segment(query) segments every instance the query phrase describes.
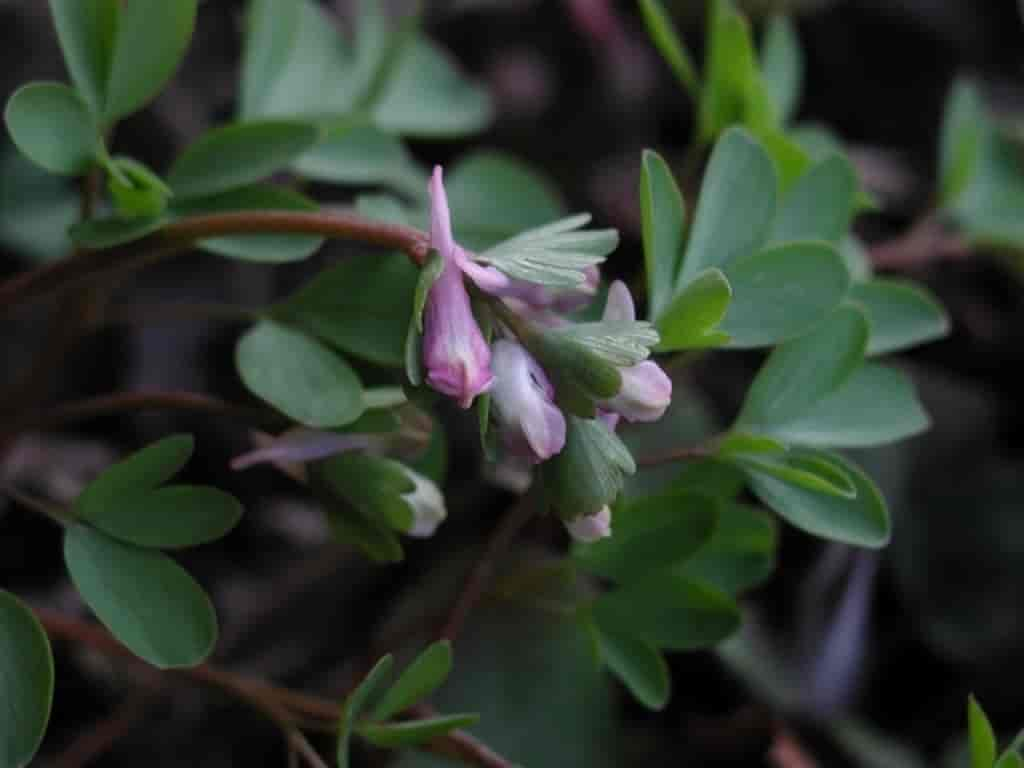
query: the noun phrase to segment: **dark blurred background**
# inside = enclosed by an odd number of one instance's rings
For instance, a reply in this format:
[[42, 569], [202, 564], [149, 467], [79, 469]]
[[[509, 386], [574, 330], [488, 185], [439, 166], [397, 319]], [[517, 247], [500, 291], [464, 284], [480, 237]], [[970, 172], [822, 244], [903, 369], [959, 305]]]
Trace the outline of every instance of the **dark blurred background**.
[[[529, 766], [876, 766], [880, 768], [955, 765], [967, 693], [975, 692], [1005, 737], [1024, 724], [1024, 611], [1024, 410], [1018, 406], [1024, 373], [1024, 286], [1021, 273], [1001, 255], [979, 252], [958, 261], [926, 261], [903, 272], [933, 289], [954, 319], [952, 336], [903, 357], [935, 422], [932, 432], [901, 445], [857, 455], [886, 491], [897, 524], [892, 545], [878, 555], [855, 554], [783, 527], [776, 576], [746, 600], [750, 613], [744, 636], [722, 653], [672, 654], [674, 697], [667, 711], [648, 714], [610, 681], [579, 668], [572, 638], [519, 607], [485, 604], [457, 648], [457, 674], [441, 698], [446, 706], [483, 712], [480, 734]], [[412, 544], [402, 566], [378, 569], [330, 545], [312, 503], [269, 473], [229, 474], [226, 461], [247, 444], [238, 427], [195, 417], [151, 414], [95, 421], [62, 434], [29, 435], [9, 456], [7, 470], [55, 497], [68, 496], [111, 457], [173, 430], [195, 432], [201, 449], [189, 469], [193, 480], [215, 482], [238, 494], [251, 513], [231, 537], [186, 556], [190, 567], [215, 596], [222, 622], [221, 660], [248, 672], [319, 691], [344, 691], [368, 654], [424, 611], [444, 610], [475, 551], [512, 497], [478, 481], [472, 425], [448, 418], [450, 522], [430, 544]], [[692, 106], [648, 42], [634, 4], [559, 0], [456, 0], [427, 3], [426, 28], [489, 86], [498, 108], [492, 128], [470, 141], [411, 144], [422, 163], [449, 162], [472, 147], [499, 147], [546, 171], [573, 210], [587, 210], [623, 231], [624, 243], [610, 261], [608, 274], [630, 278], [640, 269], [638, 182], [640, 150], [654, 146], [679, 165], [692, 133]], [[931, 204], [942, 108], [956, 74], [975, 75], [995, 110], [1024, 112], [1024, 11], [1015, 0], [763, 0], [746, 4], [755, 25], [768, 10], [793, 10], [806, 60], [805, 91], [798, 118], [827, 125], [846, 141], [862, 176], [884, 205], [857, 225], [870, 243], [905, 232]], [[274, 728], [213, 692], [174, 686], [173, 695], [138, 687], [133, 672], [91, 654], [59, 647], [56, 711], [39, 764], [80, 765], [77, 737], [126, 717], [118, 742], [94, 765], [283, 765], [286, 757]], [[48, 395], [64, 399], [140, 387], [186, 389], [244, 397], [231, 363], [236, 324], [168, 323], [95, 332], [72, 349]], [[181, 145], [233, 114], [244, 2], [206, 0], [184, 69], [151, 108], [119, 125], [114, 146], [162, 171]], [[121, 288], [133, 301], [182, 297], [263, 304], [313, 274], [331, 252], [301, 265], [268, 268], [195, 256], [159, 266]], [[0, 507], [0, 584], [41, 602], [76, 611], [60, 562], [58, 530], [13, 508]], [[0, 1], [0, 99], [29, 79], [66, 79], [45, 3], [35, 0]], [[694, 433], [731, 420], [760, 358], [756, 354], [717, 354], [693, 367], [688, 409]], [[8, 274], [46, 256], [47, 249], [24, 244], [9, 211], [34, 193], [7, 164], [0, 180], [0, 266]], [[18, 375], [55, 308], [42, 302], [3, 318], [0, 354], [6, 378]], [[666, 2], [699, 62], [702, 43], [702, 1]], [[561, 542], [547, 522], [536, 522], [530, 540]], [[388, 764], [384, 754], [360, 754], [361, 765]], [[351, 15], [351, 2], [334, 0], [339, 19]], [[434, 765], [426, 758], [404, 757], [402, 766]], [[318, 197], [345, 199], [337, 189], [322, 188]], [[49, 228], [59, 243], [61, 223]]]

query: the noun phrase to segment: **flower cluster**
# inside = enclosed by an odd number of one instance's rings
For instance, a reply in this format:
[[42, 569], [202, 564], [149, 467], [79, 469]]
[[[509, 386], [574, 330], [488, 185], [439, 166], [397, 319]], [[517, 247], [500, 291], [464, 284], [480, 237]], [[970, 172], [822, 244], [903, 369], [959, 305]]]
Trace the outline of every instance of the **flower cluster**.
[[[548, 371], [538, 360], [538, 347], [549, 330], [561, 339], [570, 338], [573, 324], [566, 314], [587, 305], [597, 292], [600, 274], [593, 265], [580, 270], [583, 280], [570, 289], [512, 277], [495, 267], [481, 264], [454, 240], [441, 167], [435, 167], [430, 183], [430, 246], [442, 259], [441, 272], [428, 292], [423, 319], [423, 359], [426, 383], [467, 409], [482, 394], [490, 395], [490, 413], [499, 430], [506, 457], [535, 464], [555, 458], [566, 447], [567, 421], [557, 383], [565, 379], [558, 360], [545, 355]], [[612, 366], [613, 388], [602, 397], [594, 398], [594, 414], [613, 432], [620, 418], [633, 422], [655, 421], [661, 417], [671, 401], [672, 381], [653, 360]], [[611, 534], [611, 512], [606, 505], [596, 509], [560, 510], [571, 536], [589, 542]], [[611, 284], [601, 323], [614, 331], [636, 324], [634, 303], [628, 289], [621, 281]], [[488, 343], [473, 311], [467, 277], [496, 309], [495, 339]]]

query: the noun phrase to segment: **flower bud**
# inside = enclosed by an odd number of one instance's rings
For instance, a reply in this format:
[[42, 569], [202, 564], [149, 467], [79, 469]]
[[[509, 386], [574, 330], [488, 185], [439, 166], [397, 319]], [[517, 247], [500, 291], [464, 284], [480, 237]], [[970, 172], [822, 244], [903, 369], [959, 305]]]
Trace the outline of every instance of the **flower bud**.
[[[621, 388], [615, 396], [602, 403], [605, 409], [615, 412], [631, 422], [652, 422], [661, 418], [671, 401], [672, 381], [655, 362], [647, 360], [632, 366], [618, 369], [622, 380]], [[629, 289], [620, 281], [615, 281], [610, 287], [603, 318], [607, 322], [631, 322], [635, 320], [635, 307]]]
[[410, 536], [420, 538], [428, 538], [432, 536], [438, 527], [446, 518], [447, 514], [443, 496], [439, 488], [432, 480], [401, 464], [402, 469], [407, 477], [414, 483], [414, 489], [400, 496], [411, 508], [413, 516], [413, 524], [405, 533]]
[[478, 394], [488, 390], [494, 380], [490, 370], [490, 351], [473, 314], [459, 261], [461, 250], [453, 240], [446, 194], [443, 186], [441, 168], [436, 166], [430, 183], [431, 209], [431, 247], [440, 254], [444, 265], [441, 273], [429, 291], [424, 313], [423, 358], [427, 373], [426, 380], [433, 388], [456, 399], [462, 408], [468, 408]]
[[554, 390], [544, 371], [524, 347], [511, 341], [499, 340], [493, 346], [493, 366], [495, 381], [492, 393], [492, 404], [496, 419], [501, 426], [503, 439], [514, 455], [523, 456], [536, 463], [547, 459], [561, 451], [565, 443], [566, 425], [563, 413], [553, 404]]
[[601, 508], [598, 512], [590, 515], [582, 515], [570, 521], [565, 521], [566, 528], [574, 540], [589, 543], [612, 536], [611, 523], [611, 509], [606, 505]]

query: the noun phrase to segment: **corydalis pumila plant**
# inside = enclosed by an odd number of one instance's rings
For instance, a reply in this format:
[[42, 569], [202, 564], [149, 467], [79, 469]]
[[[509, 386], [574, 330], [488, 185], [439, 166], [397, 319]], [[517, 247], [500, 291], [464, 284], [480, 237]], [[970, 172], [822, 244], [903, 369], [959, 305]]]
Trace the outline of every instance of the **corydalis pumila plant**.
[[[430, 247], [441, 256], [443, 267], [429, 290], [424, 311], [423, 360], [429, 384], [467, 409], [480, 394], [490, 392], [490, 406], [502, 445], [510, 458], [537, 464], [559, 455], [566, 446], [566, 418], [559, 407], [556, 381], [601, 376], [602, 372], [586, 370], [589, 364], [604, 369], [603, 375], [612, 382], [603, 399], [590, 404], [594, 415], [613, 432], [619, 415], [630, 421], [657, 421], [671, 402], [672, 382], [654, 361], [641, 359], [634, 363], [614, 366], [573, 337], [578, 328], [566, 314], [585, 305], [595, 292], [598, 276], [596, 264], [583, 268], [574, 279], [575, 285], [557, 292], [545, 283], [513, 278], [495, 267], [478, 264], [475, 256], [455, 243], [442, 168], [435, 166], [430, 183]], [[633, 353], [643, 359], [658, 341], [657, 334], [637, 322], [632, 297], [624, 284], [617, 281], [611, 285], [599, 330], [608, 340], [636, 325], [646, 331]], [[572, 537], [587, 542], [611, 535], [610, 507], [606, 502], [592, 509], [558, 509]], [[473, 312], [465, 276], [482, 292], [481, 300], [496, 314], [495, 337], [489, 346]], [[542, 340], [547, 329], [553, 329], [565, 339], [561, 351], [551, 355], [551, 344]], [[556, 369], [553, 377], [529, 350], [531, 344], [548, 348], [548, 366]], [[592, 360], [579, 358], [590, 353]], [[575, 481], [589, 482], [585, 476]]]

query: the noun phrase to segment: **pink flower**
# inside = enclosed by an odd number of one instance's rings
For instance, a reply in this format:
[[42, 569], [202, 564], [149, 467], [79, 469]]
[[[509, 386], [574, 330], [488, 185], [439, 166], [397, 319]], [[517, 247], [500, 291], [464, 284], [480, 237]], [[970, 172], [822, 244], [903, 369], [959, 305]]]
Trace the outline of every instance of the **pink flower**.
[[287, 474], [301, 474], [301, 464], [322, 459], [348, 451], [365, 449], [374, 442], [374, 437], [364, 434], [340, 433], [303, 428], [287, 430], [276, 438], [254, 432], [254, 440], [259, 444], [257, 448], [235, 457], [229, 464], [233, 470], [242, 470], [259, 464], [270, 463]]
[[591, 515], [583, 515], [565, 523], [566, 529], [574, 540], [588, 543], [612, 536], [611, 523], [611, 510], [606, 504], [598, 512]]
[[[652, 422], [661, 418], [671, 401], [672, 381], [657, 364], [649, 359], [632, 366], [620, 369], [622, 384], [619, 394], [602, 404], [604, 408], [619, 414], [629, 422]], [[628, 288], [620, 281], [615, 281], [610, 287], [603, 320], [609, 322], [631, 322], [635, 320], [635, 307]]]
[[537, 464], [562, 451], [566, 438], [566, 424], [564, 416], [554, 403], [554, 390], [544, 371], [524, 347], [511, 341], [499, 340], [493, 346], [493, 367], [495, 378], [492, 394], [492, 404], [496, 419], [501, 427], [503, 440], [514, 455], [525, 457]]
[[447, 198], [443, 184], [441, 167], [436, 166], [429, 187], [431, 202], [430, 246], [440, 254], [443, 261], [442, 272], [429, 291], [424, 313], [423, 357], [429, 384], [435, 389], [456, 399], [461, 407], [468, 409], [476, 396], [488, 390], [494, 382], [490, 368], [490, 351], [472, 312], [469, 296], [463, 281], [464, 272], [482, 287], [493, 288], [508, 283], [508, 278], [496, 270], [475, 264], [453, 239]]

